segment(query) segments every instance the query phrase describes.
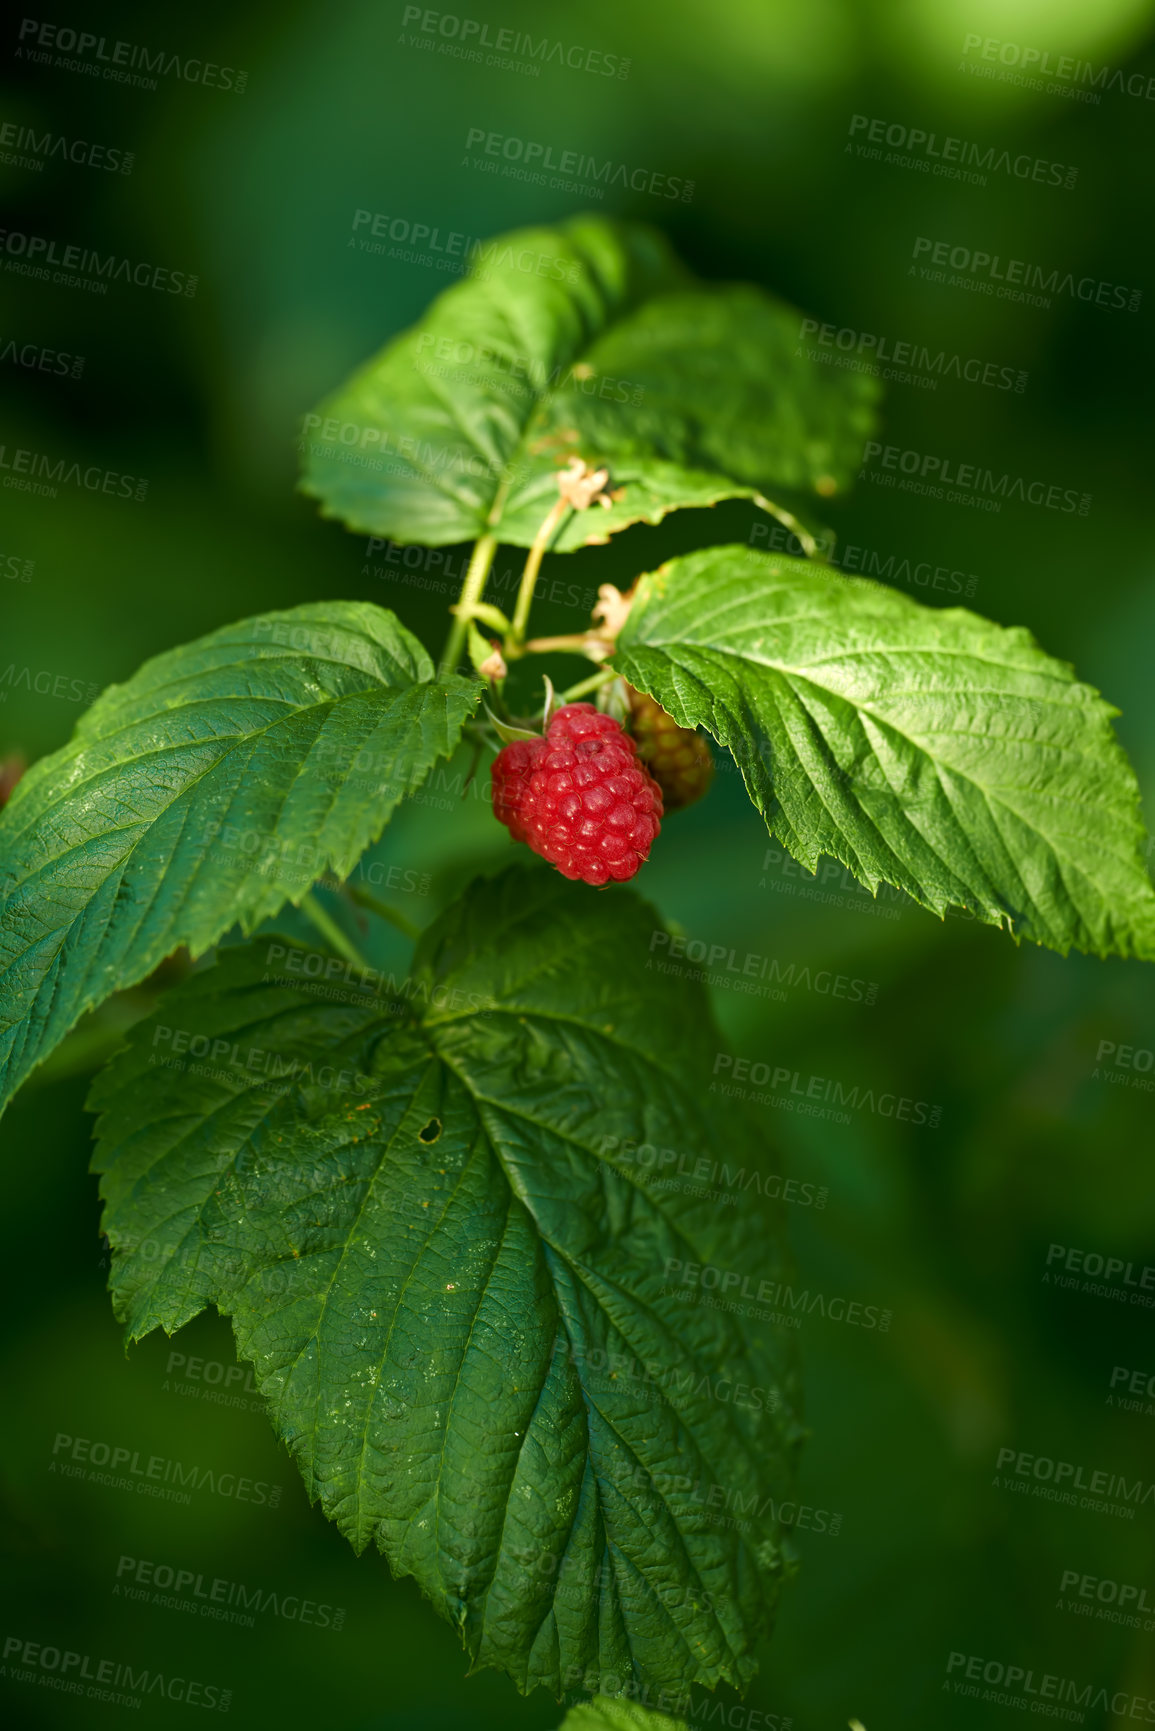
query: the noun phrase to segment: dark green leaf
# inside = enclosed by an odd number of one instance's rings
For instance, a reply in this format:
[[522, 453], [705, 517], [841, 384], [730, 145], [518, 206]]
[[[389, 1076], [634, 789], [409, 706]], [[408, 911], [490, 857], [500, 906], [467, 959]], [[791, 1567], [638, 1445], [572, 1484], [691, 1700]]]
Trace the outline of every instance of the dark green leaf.
[[1137, 783], [1109, 722], [1115, 711], [1065, 665], [1046, 656], [1024, 628], [1004, 629], [962, 609], [932, 610], [878, 584], [841, 577], [829, 569], [732, 545], [686, 556], [643, 578], [612, 664], [635, 686], [651, 694], [682, 726], [702, 725], [735, 754], [752, 798], [775, 836], [811, 871], [823, 855], [835, 856], [875, 892], [880, 882], [896, 885], [940, 915], [952, 904], [1056, 950], [1155, 956], [1155, 899], [1145, 865]]
[[443, 293], [418, 325], [397, 338], [307, 418], [303, 488], [352, 528], [404, 542], [443, 545], [494, 533], [501, 542], [529, 546], [558, 494], [554, 475], [576, 454], [593, 469], [608, 465], [615, 504], [571, 513], [552, 545], [561, 551], [599, 540], [635, 521], [657, 522], [669, 511], [778, 488], [827, 496], [851, 480], [872, 424], [873, 380], [810, 363], [799, 346], [800, 314], [753, 286], [702, 285], [682, 266], [660, 234], [641, 226], [585, 216], [552, 228], [527, 229], [500, 237], [474, 260], [470, 278]]
[[345, 877], [403, 797], [420, 785], [437, 758], [451, 754], [482, 687], [455, 677], [433, 683], [433, 666], [420, 643], [389, 613], [368, 603], [329, 602], [248, 619], [150, 661], [124, 685], [110, 687], [83, 717], [70, 744], [31, 768], [0, 817], [0, 1104], [86, 1010], [143, 977], [180, 944], [200, 954], [236, 922], [248, 932], [290, 899], [298, 901], [327, 868]]
[[[697, 980], [674, 981], [647, 968], [656, 918], [627, 892], [599, 894], [532, 867], [479, 883], [422, 938], [411, 976], [385, 980], [268, 939], [234, 950], [173, 994], [96, 1084], [106, 1229], [115, 1247], [114, 1299], [134, 1338], [159, 1325], [172, 1331], [210, 1302], [232, 1315], [238, 1342], [314, 1495], [358, 1549], [375, 1541], [397, 1572], [411, 1574], [461, 1634], [475, 1662], [505, 1668], [522, 1688], [622, 1687], [632, 1678], [663, 1687], [749, 1678], [783, 1567], [773, 1506], [787, 1480], [796, 1432], [790, 1355], [766, 1306], [709, 1305], [709, 1292], [782, 1276], [778, 1217], [762, 1217], [758, 1192], [718, 1199], [719, 1163], [755, 1181], [761, 1153], [741, 1120], [717, 1115], [707, 1076], [717, 1039]], [[691, 1288], [678, 1272], [691, 1263], [720, 1272]]]

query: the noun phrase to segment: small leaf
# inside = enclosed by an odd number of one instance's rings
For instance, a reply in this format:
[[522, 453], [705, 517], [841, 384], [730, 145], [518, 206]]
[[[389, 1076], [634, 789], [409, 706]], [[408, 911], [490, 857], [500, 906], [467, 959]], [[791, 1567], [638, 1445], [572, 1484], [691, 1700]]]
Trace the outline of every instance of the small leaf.
[[[698, 283], [658, 233], [640, 225], [582, 216], [560, 225], [505, 234], [481, 250], [467, 279], [442, 293], [417, 326], [399, 336], [306, 419], [302, 488], [351, 528], [401, 541], [443, 546], [493, 533], [504, 543], [530, 546], [558, 495], [558, 476], [578, 460], [589, 470], [609, 469], [609, 507], [568, 513], [550, 547], [559, 552], [602, 541], [633, 522], [656, 523], [671, 510], [781, 489], [825, 498], [850, 482], [873, 423], [874, 380], [809, 362], [799, 344], [800, 314], [754, 286]], [[546, 272], [526, 268], [526, 260], [545, 260]]]
[[473, 620], [469, 619], [467, 631], [467, 646], [470, 659], [475, 671], [480, 674], [483, 667], [493, 654], [493, 647], [489, 641], [483, 637]]
[[1004, 629], [962, 609], [929, 609], [892, 590], [788, 558], [731, 546], [688, 555], [641, 579], [613, 659], [614, 668], [685, 726], [702, 725], [734, 753], [750, 794], [773, 834], [812, 872], [824, 854], [837, 858], [871, 889], [892, 883], [941, 916], [950, 904], [967, 908], [979, 919], [1059, 950], [1155, 957], [1155, 896], [1145, 867], [1137, 783], [1109, 722], [1115, 711], [1065, 665], [1048, 657], [1023, 628]]
[[591, 1701], [575, 1707], [568, 1712], [557, 1731], [691, 1731], [687, 1722], [681, 1718], [673, 1719], [664, 1713], [641, 1706], [633, 1700], [599, 1695]]
[[452, 753], [481, 687], [453, 676], [434, 684], [432, 663], [421, 645], [390, 613], [369, 603], [327, 602], [247, 619], [148, 662], [124, 685], [110, 687], [81, 719], [71, 742], [30, 769], [0, 816], [0, 1106], [83, 1013], [115, 991], [140, 981], [181, 943], [199, 955], [234, 924], [249, 932], [289, 900], [298, 901], [328, 868], [344, 878], [405, 796], [418, 788], [437, 759]]
[[537, 741], [542, 737], [540, 733], [517, 727], [498, 718], [486, 703], [482, 703], [488, 722], [504, 744], [520, 741]]
[[[134, 1339], [159, 1325], [172, 1332], [209, 1303], [225, 1311], [309, 1490], [359, 1550], [374, 1542], [460, 1631], [474, 1663], [506, 1669], [524, 1691], [541, 1682], [559, 1694], [591, 1673], [662, 1687], [749, 1679], [781, 1584], [776, 1503], [789, 1480], [797, 1428], [790, 1335], [768, 1305], [695, 1305], [725, 1277], [727, 1293], [783, 1277], [779, 1213], [761, 1214], [760, 1147], [741, 1118], [717, 1115], [703, 1056], [717, 1041], [701, 986], [647, 969], [656, 916], [627, 892], [598, 895], [531, 867], [478, 883], [421, 938], [411, 975], [395, 980], [310, 957], [273, 938], [229, 950], [171, 995], [94, 1085], [106, 1230], [114, 1246], [113, 1300]], [[719, 1205], [710, 1183], [745, 1189], [740, 1206]], [[711, 1269], [703, 1288], [680, 1284], [678, 1269]], [[301, 1110], [301, 1093], [328, 1093], [328, 1105]]]

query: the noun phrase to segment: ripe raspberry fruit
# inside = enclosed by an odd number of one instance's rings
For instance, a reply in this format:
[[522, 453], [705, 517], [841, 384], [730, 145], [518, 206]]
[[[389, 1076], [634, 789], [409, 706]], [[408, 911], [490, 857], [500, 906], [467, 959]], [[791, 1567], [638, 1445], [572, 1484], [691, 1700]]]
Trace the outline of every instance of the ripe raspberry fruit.
[[714, 761], [708, 743], [692, 729], [682, 728], [649, 696], [629, 686], [630, 722], [639, 757], [661, 787], [666, 811], [681, 809], [697, 801], [709, 788], [714, 774]]
[[500, 751], [491, 768], [491, 778], [494, 814], [509, 829], [514, 840], [525, 842], [529, 839], [519, 815], [525, 796], [529, 776], [545, 740], [511, 742]]
[[624, 734], [618, 722], [584, 702], [563, 706], [554, 715], [542, 740], [512, 742], [500, 751], [492, 767], [494, 812], [515, 839], [524, 842], [568, 877], [599, 886], [611, 881], [625, 881], [636, 875], [660, 829], [663, 804], [660, 788], [637, 758], [634, 742]]

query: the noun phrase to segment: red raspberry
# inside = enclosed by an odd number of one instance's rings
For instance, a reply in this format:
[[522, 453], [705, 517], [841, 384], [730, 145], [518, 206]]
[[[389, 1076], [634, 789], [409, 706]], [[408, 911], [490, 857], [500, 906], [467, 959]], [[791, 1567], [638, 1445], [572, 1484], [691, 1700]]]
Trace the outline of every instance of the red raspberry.
[[563, 706], [554, 715], [542, 740], [512, 742], [500, 751], [492, 767], [494, 811], [516, 840], [522, 840], [567, 876], [595, 885], [631, 879], [642, 865], [659, 830], [663, 807], [661, 789], [636, 757], [636, 747], [617, 721], [585, 702]]
[[518, 814], [525, 797], [526, 784], [536, 758], [544, 746], [544, 740], [510, 742], [500, 751], [491, 768], [491, 777], [494, 814], [509, 829], [514, 840], [525, 842], [529, 839]]

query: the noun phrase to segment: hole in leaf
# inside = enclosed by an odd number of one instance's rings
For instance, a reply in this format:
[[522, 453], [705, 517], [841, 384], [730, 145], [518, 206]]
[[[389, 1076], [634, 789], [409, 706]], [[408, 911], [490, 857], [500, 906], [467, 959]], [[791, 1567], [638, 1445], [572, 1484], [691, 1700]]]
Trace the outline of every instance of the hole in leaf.
[[429, 1144], [435, 1143], [441, 1135], [443, 1126], [441, 1120], [435, 1116], [418, 1132], [419, 1139], [424, 1143]]

